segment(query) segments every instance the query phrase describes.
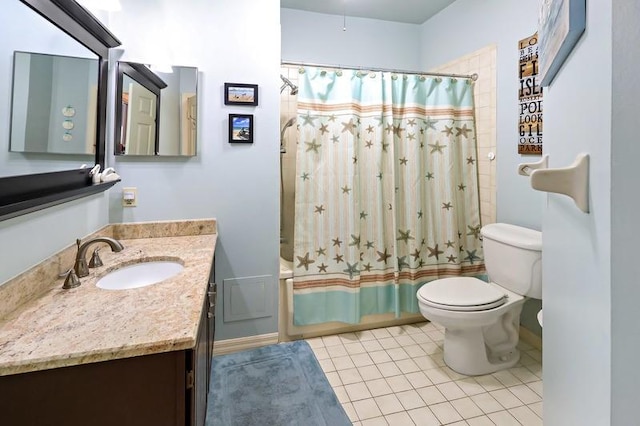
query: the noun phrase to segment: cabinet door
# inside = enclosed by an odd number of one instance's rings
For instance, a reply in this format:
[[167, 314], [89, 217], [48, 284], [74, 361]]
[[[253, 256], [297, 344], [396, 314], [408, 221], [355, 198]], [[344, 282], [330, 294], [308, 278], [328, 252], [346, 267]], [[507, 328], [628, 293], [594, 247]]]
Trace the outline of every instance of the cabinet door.
[[187, 374], [193, 378], [188, 385], [187, 393], [189, 394], [188, 402], [191, 415], [189, 423], [195, 426], [204, 426], [206, 417], [209, 369], [208, 360], [208, 320], [207, 316], [208, 308], [208, 301], [206, 300], [203, 308], [201, 317], [196, 345], [193, 350], [190, 350], [188, 356], [191, 361], [191, 368]]
[[184, 426], [186, 417], [185, 406], [185, 350], [52, 369], [0, 377], [0, 425], [6, 426], [45, 425], [82, 426]]
[[208, 329], [207, 333], [208, 347], [208, 369], [209, 375], [208, 377], [210, 381], [210, 376], [212, 363], [214, 343], [215, 327], [215, 314], [217, 299], [217, 285], [214, 281], [209, 284], [209, 291], [208, 298], [209, 296], [208, 321]]
[[207, 337], [208, 343], [208, 356], [207, 354], [208, 364], [207, 368], [208, 372], [208, 380], [207, 389], [210, 389], [211, 373], [215, 331], [215, 313], [217, 301], [217, 285], [215, 281], [215, 256], [214, 256], [210, 273], [208, 292], [208, 311], [207, 315], [208, 323]]

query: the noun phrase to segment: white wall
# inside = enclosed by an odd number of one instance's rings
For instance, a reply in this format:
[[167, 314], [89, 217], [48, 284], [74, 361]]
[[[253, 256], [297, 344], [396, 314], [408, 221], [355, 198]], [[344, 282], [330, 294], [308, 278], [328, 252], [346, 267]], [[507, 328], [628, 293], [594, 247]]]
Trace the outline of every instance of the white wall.
[[[104, 193], [81, 199], [0, 222], [0, 284], [16, 276], [66, 247], [75, 245], [76, 238], [82, 238], [92, 233], [108, 223], [107, 197]], [[74, 265], [66, 265], [70, 268]]]
[[517, 1], [497, 0], [458, 0], [422, 25], [421, 31], [422, 69], [432, 69], [491, 44], [497, 44], [496, 66], [497, 76], [497, 146], [496, 157], [497, 221], [511, 223], [540, 230], [543, 194], [531, 190], [527, 179], [517, 175], [517, 165], [522, 162], [537, 161], [540, 157], [522, 156], [517, 154], [518, 134], [518, 68], [519, 58], [518, 41], [531, 35], [537, 31], [537, 23], [539, 0], [521, 0]]
[[640, 371], [637, 367], [637, 355], [640, 350], [640, 335], [637, 324], [637, 305], [640, 298], [640, 288], [638, 284], [637, 261], [635, 246], [640, 236], [637, 222], [640, 200], [638, 196], [637, 160], [640, 156], [637, 126], [637, 103], [640, 98], [640, 87], [637, 83], [637, 68], [640, 61], [640, 28], [637, 24], [637, 19], [640, 14], [640, 3], [636, 0], [619, 0], [613, 3], [613, 74], [612, 78], [613, 100], [612, 118], [611, 207], [612, 240], [611, 249], [611, 315], [612, 425], [625, 425], [637, 423], [638, 419], [637, 410], [640, 403], [637, 386], [640, 381]]
[[281, 12], [282, 38], [282, 61], [288, 61], [359, 67], [385, 68], [407, 70], [419, 70], [420, 62], [420, 49], [419, 26], [371, 19], [348, 17], [346, 21], [346, 31], [343, 31], [343, 17], [282, 8]]
[[[219, 238], [216, 253], [216, 281], [220, 284], [226, 279], [268, 275], [273, 284], [273, 306], [277, 307], [279, 223], [279, 120], [280, 52], [279, 3], [275, 0], [262, 1], [240, 0], [212, 3], [205, 0], [187, 0], [179, 2], [168, 0], [129, 0], [122, 3], [122, 11], [109, 14], [109, 27], [122, 42], [122, 60], [145, 63], [163, 63], [199, 67], [198, 157], [182, 159], [136, 159], [118, 157], [109, 161], [124, 179], [110, 194], [110, 222], [128, 222], [215, 217], [218, 221]], [[271, 318], [223, 323], [220, 302], [217, 312], [216, 339], [225, 339], [277, 332], [277, 309]], [[259, 84], [259, 107], [228, 107], [223, 105], [223, 86], [225, 82]], [[250, 145], [232, 145], [228, 143], [227, 123], [229, 113], [254, 114], [254, 143]], [[126, 209], [120, 206], [121, 188], [130, 186], [138, 187], [138, 207]], [[108, 153], [112, 152], [112, 138]]]
[[[568, 197], [552, 194], [548, 195], [543, 224], [544, 340], [545, 424], [554, 425], [579, 424], [611, 424], [611, 391], [616, 387], [611, 381], [612, 356], [611, 312], [615, 310], [616, 301], [611, 299], [612, 214], [611, 185], [612, 75], [612, 7], [610, 2], [587, 2], [587, 20], [585, 33], [545, 94], [545, 150], [550, 156], [550, 167], [561, 167], [571, 164], [578, 153], [587, 152], [590, 156], [589, 188], [590, 214], [582, 213]], [[635, 363], [626, 367], [636, 369]]]

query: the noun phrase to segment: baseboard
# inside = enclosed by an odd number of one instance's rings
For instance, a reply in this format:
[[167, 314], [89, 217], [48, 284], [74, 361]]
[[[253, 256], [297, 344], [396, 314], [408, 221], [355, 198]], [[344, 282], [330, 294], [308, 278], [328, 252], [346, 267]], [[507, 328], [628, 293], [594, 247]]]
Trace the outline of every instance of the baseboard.
[[542, 338], [529, 330], [521, 326], [519, 332], [520, 340], [532, 346], [541, 351], [542, 349]]
[[268, 345], [278, 343], [278, 332], [255, 336], [251, 336], [240, 338], [223, 340], [214, 342], [214, 355], [223, 355]]

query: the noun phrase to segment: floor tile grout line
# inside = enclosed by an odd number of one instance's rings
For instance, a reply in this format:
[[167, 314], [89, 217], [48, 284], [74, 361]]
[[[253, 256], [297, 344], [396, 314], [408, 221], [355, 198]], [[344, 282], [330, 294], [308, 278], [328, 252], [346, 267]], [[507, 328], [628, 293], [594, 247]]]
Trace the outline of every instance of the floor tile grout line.
[[[534, 371], [542, 371], [541, 363], [534, 356], [530, 356], [529, 352], [536, 350], [523, 345], [520, 349], [523, 353], [527, 353], [527, 365], [519, 363], [512, 368], [523, 368], [529, 372], [536, 380], [525, 381], [508, 370], [504, 370], [516, 380], [510, 379], [512, 383], [510, 386], [504, 383], [492, 374], [486, 375], [499, 383], [500, 388], [492, 390], [487, 390], [484, 385], [473, 377], [461, 375], [456, 377], [453, 370], [447, 371], [446, 367], [438, 365], [438, 359], [442, 354], [442, 340], [433, 340], [429, 333], [440, 338], [443, 330], [439, 329], [434, 330], [430, 327], [415, 327], [419, 330], [412, 329], [413, 333], [409, 333], [405, 328], [391, 327], [384, 329], [377, 329], [380, 330], [385, 330], [385, 332], [378, 331], [370, 335], [366, 333], [366, 339], [360, 339], [356, 333], [356, 340], [348, 340], [342, 335], [331, 336], [326, 339], [326, 343], [331, 343], [327, 347], [324, 338], [313, 338], [318, 342], [322, 342], [322, 346], [326, 351], [328, 356], [326, 359], [330, 361], [334, 364], [333, 358], [347, 358], [354, 366], [339, 370], [334, 366], [335, 371], [329, 371], [335, 373], [340, 379], [339, 371], [354, 370], [359, 374], [360, 380], [352, 383], [346, 384], [341, 380], [339, 385], [332, 386], [335, 388], [342, 388], [347, 400], [343, 405], [351, 405], [355, 414], [354, 402], [363, 401], [367, 399], [371, 399], [379, 411], [383, 413], [375, 398], [392, 395], [397, 399], [397, 395], [402, 392], [412, 391], [417, 393], [418, 396], [425, 405], [421, 408], [426, 408], [435, 416], [430, 407], [439, 403], [429, 404], [418, 392], [419, 389], [423, 389], [431, 387], [438, 389], [437, 386], [452, 383], [459, 387], [458, 382], [465, 380], [480, 387], [482, 392], [470, 394], [462, 390], [465, 395], [458, 398], [449, 398], [445, 397], [445, 400], [451, 407], [464, 421], [484, 416], [490, 419], [489, 415], [501, 412], [506, 412], [517, 421], [516, 417], [509, 411], [525, 407], [539, 419], [538, 412], [529, 406], [535, 404], [542, 404], [543, 398], [529, 384], [543, 381]], [[412, 344], [408, 341], [409, 345], [419, 347], [422, 351], [424, 349], [421, 345], [434, 345], [438, 349], [429, 355], [429, 353], [412, 355], [405, 350], [406, 346], [396, 340], [399, 337], [410, 337], [415, 334], [423, 333], [429, 341], [419, 342], [411, 338], [416, 343]], [[476, 416], [469, 417], [465, 419], [461, 412], [450, 403], [453, 401], [458, 401], [465, 398], [469, 399], [471, 403], [483, 413]], [[485, 394], [491, 396], [493, 399], [502, 409], [498, 411], [484, 413], [484, 410], [471, 398]], [[381, 372], [377, 361], [371, 356], [371, 352], [383, 352], [390, 361], [385, 361], [396, 368], [395, 374], [385, 375]], [[519, 405], [507, 408], [490, 393], [493, 392], [507, 390], [511, 396], [521, 403]], [[523, 401], [513, 392], [509, 389], [517, 386], [523, 386], [541, 400], [527, 404]], [[355, 385], [361, 384], [371, 396], [353, 401], [346, 390], [346, 386]], [[391, 391], [383, 394], [374, 396], [368, 384], [376, 380], [383, 380], [386, 385]], [[395, 391], [389, 384], [389, 380], [394, 378], [403, 378], [412, 388], [407, 390]], [[422, 386], [415, 386], [406, 376], [415, 373], [420, 373], [426, 377], [428, 381], [433, 384]], [[405, 361], [410, 360], [419, 366], [419, 371], [412, 371], [404, 372], [397, 366], [397, 361]], [[366, 379], [360, 374], [360, 370], [367, 367], [374, 367], [382, 377], [371, 379]], [[436, 370], [445, 375], [449, 379], [439, 383], [433, 383], [426, 372]], [[400, 404], [404, 410], [379, 416], [364, 420], [367, 421], [373, 419], [381, 418], [385, 419], [391, 415], [404, 413], [410, 417], [409, 411], [414, 409], [404, 409], [402, 402]], [[425, 356], [430, 357], [436, 366], [426, 369], [419, 364], [419, 361], [424, 361]], [[354, 356], [358, 360], [365, 358], [357, 356], [366, 354], [373, 364], [368, 363], [365, 365], [357, 365]], [[350, 347], [358, 348], [356, 353], [350, 353], [346, 346], [353, 343], [358, 343], [363, 347], [364, 352], [355, 345]], [[382, 349], [377, 348], [374, 350], [367, 349], [363, 342], [376, 342]], [[340, 355], [334, 356], [329, 348], [334, 347], [339, 345], [342, 346]], [[400, 355], [403, 359], [395, 359], [387, 351], [400, 348], [403, 351], [393, 351], [392, 354]], [[380, 340], [392, 338], [396, 342], [388, 341], [386, 343], [390, 347], [385, 347], [380, 342]], [[357, 421], [360, 425], [361, 421], [356, 413]], [[433, 355], [437, 355], [435, 361]], [[439, 334], [433, 332], [438, 330]], [[535, 368], [533, 372], [530, 367]], [[376, 346], [371, 343], [366, 344]], [[541, 360], [541, 355], [537, 355]]]

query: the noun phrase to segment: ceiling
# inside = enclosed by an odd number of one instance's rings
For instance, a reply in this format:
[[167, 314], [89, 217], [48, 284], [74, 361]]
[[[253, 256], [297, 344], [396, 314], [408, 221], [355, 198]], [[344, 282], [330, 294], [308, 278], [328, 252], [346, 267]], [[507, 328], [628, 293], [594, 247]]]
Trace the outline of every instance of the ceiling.
[[367, 18], [413, 24], [421, 24], [454, 2], [456, 0], [320, 0], [281, 0], [281, 7], [286, 8], [343, 16]]

